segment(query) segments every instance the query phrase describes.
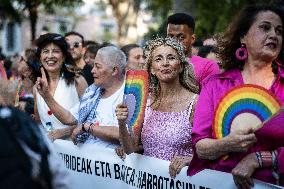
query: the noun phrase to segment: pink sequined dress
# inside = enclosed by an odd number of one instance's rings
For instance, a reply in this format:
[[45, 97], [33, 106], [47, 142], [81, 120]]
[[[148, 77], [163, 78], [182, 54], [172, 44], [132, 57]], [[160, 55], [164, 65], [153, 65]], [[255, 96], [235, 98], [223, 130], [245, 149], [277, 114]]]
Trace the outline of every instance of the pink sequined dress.
[[180, 112], [163, 112], [154, 110], [147, 106], [145, 113], [145, 117], [141, 135], [141, 139], [144, 150], [144, 155], [170, 161], [175, 155], [186, 156], [192, 155], [192, 145], [191, 134], [192, 126], [189, 119], [196, 95], [194, 95], [186, 109]]

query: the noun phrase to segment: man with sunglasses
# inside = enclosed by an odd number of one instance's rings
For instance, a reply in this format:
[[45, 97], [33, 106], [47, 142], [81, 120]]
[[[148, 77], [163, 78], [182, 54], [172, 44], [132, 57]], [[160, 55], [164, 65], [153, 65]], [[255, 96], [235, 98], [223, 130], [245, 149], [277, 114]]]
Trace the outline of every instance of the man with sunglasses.
[[92, 67], [86, 64], [84, 60], [84, 38], [81, 34], [77, 32], [72, 31], [65, 34], [65, 39], [67, 42], [69, 46], [69, 51], [71, 54], [73, 59], [74, 59], [76, 66], [80, 69], [81, 69], [83, 77], [85, 78], [89, 86], [90, 85], [93, 83], [93, 78], [91, 72]]

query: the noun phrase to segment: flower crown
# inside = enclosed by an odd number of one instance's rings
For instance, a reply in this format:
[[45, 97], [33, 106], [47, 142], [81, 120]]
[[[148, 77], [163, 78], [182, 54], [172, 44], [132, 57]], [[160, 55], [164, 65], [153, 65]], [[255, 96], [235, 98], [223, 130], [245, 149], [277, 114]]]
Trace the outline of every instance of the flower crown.
[[146, 58], [146, 62], [148, 62], [150, 57], [154, 50], [155, 49], [160, 46], [166, 45], [171, 47], [177, 51], [179, 58], [181, 62], [186, 62], [186, 58], [184, 52], [182, 44], [177, 41], [173, 38], [168, 37], [164, 38], [158, 37], [152, 40], [147, 41], [146, 44], [143, 49], [144, 50], [144, 54]]

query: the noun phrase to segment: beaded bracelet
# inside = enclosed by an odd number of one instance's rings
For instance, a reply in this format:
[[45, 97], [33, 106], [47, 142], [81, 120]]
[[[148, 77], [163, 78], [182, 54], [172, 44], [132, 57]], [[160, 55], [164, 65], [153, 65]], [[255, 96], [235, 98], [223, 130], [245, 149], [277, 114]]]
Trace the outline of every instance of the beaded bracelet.
[[255, 152], [256, 157], [259, 165], [259, 168], [262, 168], [263, 166], [263, 164], [260, 152]]
[[272, 174], [273, 176], [276, 180], [276, 184], [279, 185], [280, 183], [280, 178], [278, 168], [278, 164], [277, 157], [278, 153], [276, 150], [271, 152], [272, 156]]
[[272, 153], [269, 151], [262, 151], [261, 150], [260, 155], [262, 162], [262, 167], [271, 167], [272, 165]]
[[91, 124], [89, 127], [88, 131], [87, 132], [91, 134], [91, 133], [93, 129], [93, 127], [98, 127], [99, 126], [99, 122], [94, 123], [96, 124], [92, 123]]

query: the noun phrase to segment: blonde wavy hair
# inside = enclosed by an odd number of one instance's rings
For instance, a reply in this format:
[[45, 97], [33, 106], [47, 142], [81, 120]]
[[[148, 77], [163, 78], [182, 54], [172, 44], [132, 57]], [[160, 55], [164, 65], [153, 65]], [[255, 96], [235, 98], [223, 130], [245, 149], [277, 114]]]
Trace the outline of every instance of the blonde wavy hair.
[[194, 74], [192, 65], [188, 63], [185, 56], [182, 45], [174, 39], [169, 37], [165, 38], [158, 37], [156, 38], [148, 41], [143, 49], [144, 50], [144, 54], [146, 58], [145, 61], [145, 68], [148, 72], [149, 78], [149, 91], [156, 101], [157, 98], [160, 94], [160, 85], [159, 81], [157, 77], [151, 73], [151, 68], [153, 57], [153, 52], [157, 47], [164, 46], [168, 46], [173, 48], [177, 53], [183, 69], [179, 76], [179, 81], [182, 86], [190, 91], [194, 93], [199, 93], [199, 87], [197, 84]]

